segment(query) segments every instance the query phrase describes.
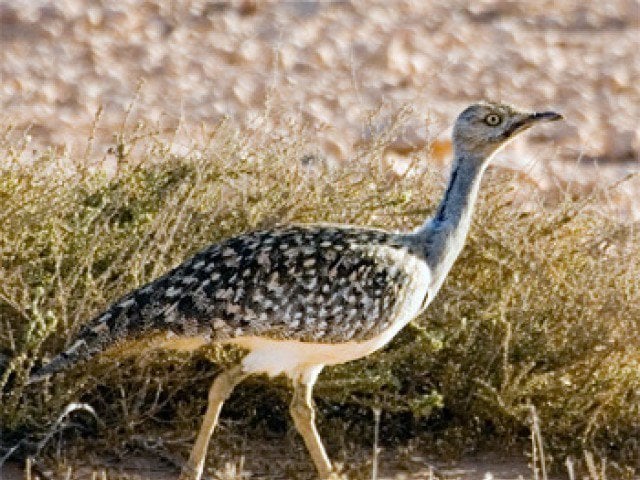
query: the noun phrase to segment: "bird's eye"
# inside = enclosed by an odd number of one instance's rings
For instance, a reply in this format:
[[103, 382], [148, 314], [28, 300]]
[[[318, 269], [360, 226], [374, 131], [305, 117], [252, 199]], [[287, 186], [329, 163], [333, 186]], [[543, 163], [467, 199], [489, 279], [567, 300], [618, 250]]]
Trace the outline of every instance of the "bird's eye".
[[490, 114], [485, 117], [485, 123], [490, 126], [496, 126], [500, 124], [502, 120], [500, 116], [496, 114]]

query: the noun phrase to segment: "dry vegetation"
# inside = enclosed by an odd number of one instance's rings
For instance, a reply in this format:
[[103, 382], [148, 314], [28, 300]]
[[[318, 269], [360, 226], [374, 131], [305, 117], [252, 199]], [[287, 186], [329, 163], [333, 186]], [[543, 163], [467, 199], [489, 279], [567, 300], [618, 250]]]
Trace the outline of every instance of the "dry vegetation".
[[[197, 427], [209, 382], [216, 370], [206, 357], [222, 364], [236, 352], [206, 352], [191, 358], [157, 353], [134, 359], [117, 358], [83, 367], [37, 389], [23, 386], [28, 371], [63, 348], [82, 324], [123, 293], [161, 274], [207, 244], [240, 232], [284, 222], [328, 221], [407, 229], [417, 225], [435, 207], [444, 179], [426, 166], [429, 146], [414, 154], [412, 166], [404, 176], [393, 175], [383, 160], [383, 149], [406, 119], [402, 110], [391, 128], [362, 146], [349, 164], [329, 165], [308, 153], [308, 133], [300, 125], [282, 118], [268, 120], [278, 128], [239, 131], [227, 121], [197, 133], [189, 149], [174, 155], [171, 137], [143, 126], [123, 127], [114, 146], [118, 167], [114, 176], [55, 150], [40, 151], [29, 166], [19, 161], [28, 144], [17, 132], [7, 128], [1, 139], [0, 228], [0, 440], [6, 448], [28, 433], [40, 432], [73, 400], [90, 403], [99, 414], [97, 439], [66, 443], [66, 451], [118, 454], [143, 449], [165, 457], [173, 450], [185, 452]], [[630, 476], [640, 465], [640, 371], [638, 351], [640, 344], [640, 241], [634, 224], [626, 224], [597, 207], [615, 186], [586, 198], [567, 194], [559, 204], [524, 207], [514, 200], [519, 184], [502, 170], [490, 170], [466, 248], [434, 304], [383, 351], [361, 361], [325, 370], [316, 389], [322, 433], [333, 452], [359, 437], [366, 443], [372, 436], [371, 408], [380, 407], [385, 414], [382, 441], [425, 442], [440, 456], [493, 443], [516, 445], [529, 438], [534, 422], [540, 426], [547, 454], [559, 468], [568, 456], [582, 459], [584, 450], [608, 460], [608, 475]], [[238, 389], [225, 412], [234, 419], [243, 419], [255, 436], [286, 430], [286, 385], [255, 378]], [[223, 430], [215, 437], [218, 445], [238, 446], [242, 440]], [[220, 469], [230, 457], [216, 456], [210, 462]], [[50, 443], [43, 453], [53, 454]], [[300, 470], [293, 464], [287, 474]]]

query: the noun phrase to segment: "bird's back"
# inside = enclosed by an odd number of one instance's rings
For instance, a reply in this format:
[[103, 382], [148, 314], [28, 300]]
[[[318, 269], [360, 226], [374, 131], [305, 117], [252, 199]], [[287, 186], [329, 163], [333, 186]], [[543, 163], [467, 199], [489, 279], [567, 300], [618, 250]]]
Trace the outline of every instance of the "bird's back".
[[179, 338], [199, 337], [214, 342], [247, 336], [321, 343], [335, 343], [369, 340], [389, 328], [400, 315], [409, 297], [426, 293], [424, 260], [399, 235], [379, 230], [327, 225], [285, 227], [240, 235], [209, 247], [158, 279], [124, 296], [82, 330], [76, 342], [40, 373], [52, 373], [79, 359], [90, 357], [107, 349], [118, 342], [160, 333]]

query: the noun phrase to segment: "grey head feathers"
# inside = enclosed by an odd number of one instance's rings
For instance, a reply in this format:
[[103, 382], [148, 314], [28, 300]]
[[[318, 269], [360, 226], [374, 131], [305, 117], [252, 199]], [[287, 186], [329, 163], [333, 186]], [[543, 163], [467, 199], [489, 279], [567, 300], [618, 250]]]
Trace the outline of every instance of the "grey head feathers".
[[455, 123], [453, 134], [454, 156], [463, 156], [482, 161], [488, 161], [494, 153], [517, 135], [537, 123], [561, 120], [562, 116], [554, 112], [542, 112], [534, 113], [520, 109], [510, 105], [487, 102], [479, 102], [468, 107], [459, 115]]

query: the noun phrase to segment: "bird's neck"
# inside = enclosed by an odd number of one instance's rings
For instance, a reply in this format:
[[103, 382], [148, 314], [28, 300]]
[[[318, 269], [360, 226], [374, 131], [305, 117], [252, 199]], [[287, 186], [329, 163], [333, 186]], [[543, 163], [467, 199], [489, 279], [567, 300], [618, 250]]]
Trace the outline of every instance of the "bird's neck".
[[428, 220], [417, 232], [425, 247], [425, 255], [427, 262], [431, 269], [438, 289], [459, 254], [463, 246], [471, 224], [471, 218], [477, 197], [482, 176], [488, 162], [484, 159], [473, 158], [470, 154], [456, 154], [449, 182], [445, 193], [433, 217]]

